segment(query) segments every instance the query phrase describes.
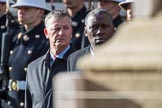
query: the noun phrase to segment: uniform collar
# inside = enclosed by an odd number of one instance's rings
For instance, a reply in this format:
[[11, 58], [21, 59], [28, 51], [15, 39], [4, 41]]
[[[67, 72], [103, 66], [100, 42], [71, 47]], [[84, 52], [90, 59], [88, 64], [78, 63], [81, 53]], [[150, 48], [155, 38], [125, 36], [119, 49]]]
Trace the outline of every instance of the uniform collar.
[[36, 26], [28, 31], [27, 32], [23, 26], [22, 26], [20, 31], [17, 36], [18, 40], [18, 42], [22, 42], [24, 44], [28, 44], [32, 39], [32, 41], [36, 39], [37, 39], [41, 38], [39, 37], [45, 34], [43, 32], [45, 27], [43, 22], [42, 22], [40, 23]]
[[[44, 23], [43, 22], [43, 21], [36, 26], [28, 31], [25, 31], [25, 30], [24, 26], [21, 31], [22, 31], [22, 35], [30, 35], [28, 36], [33, 35], [33, 33], [40, 33], [40, 31], [43, 31], [45, 27]], [[39, 30], [39, 31], [38, 32], [38, 30]]]
[[78, 18], [81, 18], [79, 17], [84, 15], [82, 14], [87, 12], [86, 6], [85, 8], [85, 4], [82, 9], [77, 12], [77, 14], [76, 14], [72, 17], [72, 21], [73, 20], [77, 17], [76, 21]]
[[0, 24], [5, 24], [6, 22], [6, 14], [3, 14], [0, 18]]

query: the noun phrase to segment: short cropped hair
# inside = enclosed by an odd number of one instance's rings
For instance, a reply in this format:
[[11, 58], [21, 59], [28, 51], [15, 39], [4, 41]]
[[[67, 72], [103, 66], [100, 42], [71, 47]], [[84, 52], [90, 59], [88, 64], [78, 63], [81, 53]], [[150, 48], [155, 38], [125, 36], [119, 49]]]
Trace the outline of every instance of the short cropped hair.
[[[102, 9], [95, 9], [91, 11], [90, 11], [85, 18], [85, 25], [89, 24], [88, 23], [88, 20], [90, 16], [98, 15], [105, 14], [108, 16], [110, 23], [111, 21], [113, 26], [113, 22], [112, 17], [107, 11], [108, 10]], [[102, 20], [102, 19], [101, 18], [101, 20]]]
[[50, 12], [50, 14], [49, 12], [45, 18], [45, 24], [46, 28], [50, 25], [50, 21], [49, 23], [50, 19], [57, 19], [55, 20], [60, 19], [66, 17], [70, 18], [69, 19], [70, 25], [72, 21], [71, 22], [71, 17], [67, 14], [68, 13], [63, 10], [54, 10]]

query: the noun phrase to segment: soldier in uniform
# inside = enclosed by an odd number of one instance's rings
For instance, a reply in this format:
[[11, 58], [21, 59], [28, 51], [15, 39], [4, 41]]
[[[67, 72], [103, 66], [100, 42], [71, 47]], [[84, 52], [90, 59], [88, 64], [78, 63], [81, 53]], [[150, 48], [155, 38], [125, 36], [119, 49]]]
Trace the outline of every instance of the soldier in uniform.
[[[3, 108], [3, 106], [5, 102], [4, 100], [6, 99], [6, 92], [7, 86], [6, 81], [7, 83], [7, 78], [5, 66], [4, 61], [7, 59], [3, 56], [8, 52], [10, 51], [8, 50], [10, 45], [9, 46], [10, 42], [8, 39], [7, 42], [7, 46], [4, 47], [4, 43], [5, 43], [4, 41], [6, 38], [12, 40], [13, 37], [12, 37], [16, 32], [19, 28], [19, 25], [15, 18], [13, 17], [12, 13], [10, 13], [8, 8], [10, 8], [6, 6], [6, 0], [0, 0], [0, 108]], [[13, 4], [15, 2], [11, 0], [9, 2], [9, 4]], [[3, 42], [3, 46], [2, 44]], [[3, 53], [5, 54], [2, 54]], [[2, 56], [4, 57], [1, 57]]]
[[120, 7], [126, 11], [126, 19], [127, 21], [131, 21], [133, 17], [132, 12], [132, 6], [135, 1], [136, 0], [126, 0], [120, 3], [119, 4]]
[[125, 0], [98, 0], [98, 8], [103, 8], [107, 10], [111, 15], [113, 20], [114, 27], [118, 28], [117, 27], [123, 22], [122, 16], [121, 18], [120, 11], [121, 9], [119, 5], [120, 1], [121, 2]]
[[[18, 24], [14, 18], [11, 13], [7, 13], [6, 10], [6, 0], [0, 0], [0, 48], [1, 48], [2, 38], [3, 33], [5, 33], [7, 29], [6, 22], [6, 20], [9, 20], [9, 21], [11, 24], [9, 26], [10, 32], [11, 34], [17, 30], [18, 28], [19, 30], [19, 25]], [[13, 4], [15, 2], [11, 0], [10, 0], [10, 4]], [[8, 16], [9, 19], [8, 19], [7, 18], [7, 14]], [[1, 55], [0, 56], [1, 58]], [[1, 51], [1, 49], [0, 50]], [[0, 53], [1, 54], [1, 52]]]
[[[2, 35], [6, 30], [6, 17], [7, 19], [6, 12], [6, 0], [0, 0], [0, 37], [2, 37]], [[14, 1], [10, 1], [10, 3], [14, 3]], [[12, 22], [13, 24], [13, 21]]]
[[72, 20], [73, 33], [71, 41], [72, 45], [78, 50], [79, 49], [84, 48], [84, 47], [89, 45], [89, 42], [87, 37], [85, 37], [83, 31], [84, 33], [84, 21], [86, 14], [87, 16], [88, 11], [84, 4], [84, 0], [77, 0], [77, 3], [76, 0], [62, 0], [67, 10], [67, 13], [71, 16]]
[[47, 51], [49, 47], [49, 43], [44, 34], [44, 30], [45, 26], [43, 21], [42, 20], [45, 13], [50, 11], [50, 10], [47, 6], [45, 0], [35, 0], [17, 0], [17, 1], [14, 5], [10, 6], [18, 9], [17, 10], [18, 21], [22, 26], [22, 27], [17, 33], [12, 40], [10, 54], [8, 60], [9, 81], [8, 86], [8, 96], [7, 101], [6, 108], [24, 108], [24, 103], [25, 91], [26, 81], [25, 83], [26, 78], [27, 66], [30, 62], [43, 55]]

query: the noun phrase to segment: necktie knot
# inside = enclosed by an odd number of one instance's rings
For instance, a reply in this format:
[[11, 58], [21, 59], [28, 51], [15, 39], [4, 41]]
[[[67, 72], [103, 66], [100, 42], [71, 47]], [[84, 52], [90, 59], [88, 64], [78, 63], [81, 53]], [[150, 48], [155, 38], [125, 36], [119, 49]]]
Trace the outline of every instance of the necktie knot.
[[54, 55], [53, 57], [54, 61], [57, 57], [57, 55]]

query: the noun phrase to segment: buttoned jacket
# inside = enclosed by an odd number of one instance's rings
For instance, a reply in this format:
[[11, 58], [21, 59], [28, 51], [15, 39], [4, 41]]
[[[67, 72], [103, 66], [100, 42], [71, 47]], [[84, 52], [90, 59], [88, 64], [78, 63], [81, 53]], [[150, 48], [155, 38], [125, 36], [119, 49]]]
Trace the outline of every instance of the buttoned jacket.
[[[33, 28], [28, 31], [24, 31], [26, 30], [23, 28], [18, 31], [12, 40], [11, 47], [9, 54], [9, 58], [7, 68], [8, 66], [9, 75], [9, 79], [11, 80], [20, 81], [24, 81], [25, 83], [26, 77], [27, 67], [29, 63], [41, 56], [45, 54], [49, 48], [49, 42], [46, 38], [44, 33], [44, 29], [45, 27], [43, 22], [42, 22]], [[9, 104], [8, 108], [11, 106], [14, 108], [24, 108], [25, 92], [25, 88], [24, 86], [24, 90], [14, 90], [8, 91], [8, 100], [7, 100]]]
[[67, 58], [71, 53], [75, 51], [71, 46], [70, 48], [64, 55], [62, 59], [60, 58], [56, 58], [53, 64], [52, 63], [52, 67], [50, 67], [50, 53], [48, 50], [47, 54], [41, 57], [29, 64], [28, 68], [27, 77], [27, 83], [25, 103], [26, 108], [53, 108], [52, 105], [52, 96], [53, 92], [52, 85], [52, 80], [53, 76], [59, 72], [62, 72], [67, 71]]

